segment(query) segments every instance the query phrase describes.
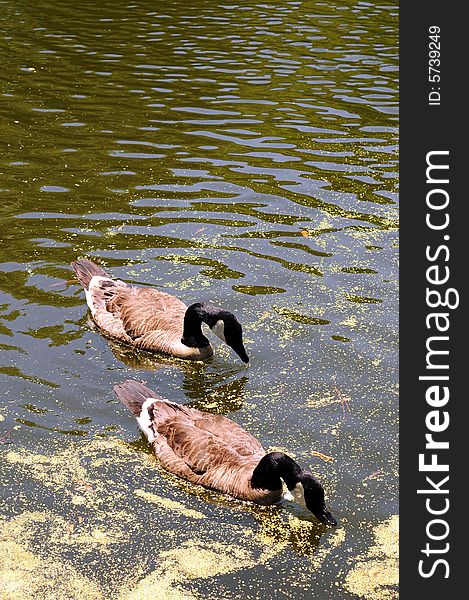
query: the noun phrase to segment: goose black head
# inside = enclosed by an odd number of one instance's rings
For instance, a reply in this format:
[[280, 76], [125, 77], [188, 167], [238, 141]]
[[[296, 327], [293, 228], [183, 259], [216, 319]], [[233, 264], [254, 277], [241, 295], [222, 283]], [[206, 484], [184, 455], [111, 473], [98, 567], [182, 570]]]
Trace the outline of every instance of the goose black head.
[[327, 509], [325, 503], [324, 494], [324, 490], [322, 486], [314, 477], [311, 473], [304, 471], [299, 475], [299, 480], [290, 491], [293, 494], [295, 501], [303, 505], [310, 511], [324, 524], [333, 526], [337, 526], [337, 521]]
[[[213, 332], [218, 337], [234, 350], [244, 363], [249, 363], [249, 358], [243, 344], [242, 326], [234, 314], [230, 312], [207, 303], [197, 303], [190, 306], [186, 312], [183, 339], [183, 343], [188, 342], [190, 337], [194, 335], [194, 331], [198, 327], [199, 331], [199, 335], [202, 335], [200, 331], [200, 320], [208, 325]], [[208, 344], [208, 340], [202, 336], [205, 344]]]
[[243, 344], [242, 327], [236, 316], [227, 311], [222, 311], [216, 316], [218, 317], [216, 321], [213, 325], [209, 325], [213, 333], [233, 349], [243, 362], [248, 363], [249, 359]]
[[326, 509], [324, 498], [324, 488], [310, 472], [303, 469], [290, 457], [282, 452], [273, 452], [265, 455], [254, 470], [251, 480], [251, 486], [255, 488], [263, 488], [271, 490], [281, 490], [282, 486], [281, 479], [285, 482], [290, 493], [285, 496], [288, 500], [293, 500], [306, 508], [311, 512], [324, 524], [335, 526], [337, 522], [330, 512]]

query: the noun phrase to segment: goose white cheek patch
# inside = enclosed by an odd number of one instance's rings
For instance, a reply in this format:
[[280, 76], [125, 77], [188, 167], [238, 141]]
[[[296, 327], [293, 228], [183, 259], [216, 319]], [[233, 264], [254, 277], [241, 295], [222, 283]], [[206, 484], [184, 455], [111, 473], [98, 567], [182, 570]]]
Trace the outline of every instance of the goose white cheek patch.
[[212, 328], [212, 332], [224, 342], [226, 343], [226, 341], [224, 333], [224, 324], [223, 320], [219, 319]]
[[154, 441], [155, 437], [149, 412], [149, 407], [155, 402], [155, 398], [147, 398], [144, 402], [142, 406], [140, 416], [136, 417], [138, 423], [140, 428], [144, 433], [148, 439], [150, 443]]
[[294, 501], [305, 507], [306, 507], [306, 504], [304, 494], [304, 490], [303, 486], [300, 482], [296, 484], [296, 485], [292, 491], [292, 496], [293, 494]]

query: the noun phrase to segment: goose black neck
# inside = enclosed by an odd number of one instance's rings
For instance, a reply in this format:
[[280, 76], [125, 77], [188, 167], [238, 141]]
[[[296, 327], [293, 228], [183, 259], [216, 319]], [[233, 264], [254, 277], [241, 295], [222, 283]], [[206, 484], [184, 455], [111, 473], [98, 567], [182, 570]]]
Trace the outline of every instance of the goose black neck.
[[223, 311], [209, 304], [201, 303], [196, 303], [188, 307], [185, 313], [183, 331], [181, 342], [187, 346], [192, 347], [201, 348], [209, 346], [209, 341], [202, 332], [201, 325], [204, 322], [211, 327], [220, 319]]
[[251, 480], [251, 486], [254, 488], [259, 488], [271, 490], [278, 490], [282, 488], [282, 479], [291, 491], [300, 480], [302, 469], [295, 461], [285, 454], [280, 452], [273, 452], [264, 456], [260, 461], [254, 470]]

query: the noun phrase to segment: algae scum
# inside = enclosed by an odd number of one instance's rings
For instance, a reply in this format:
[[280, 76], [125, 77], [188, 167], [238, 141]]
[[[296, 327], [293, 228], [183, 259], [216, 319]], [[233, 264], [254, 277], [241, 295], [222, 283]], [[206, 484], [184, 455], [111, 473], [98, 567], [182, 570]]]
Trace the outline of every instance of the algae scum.
[[[6, 451], [2, 466], [16, 516], [2, 518], [0, 525], [0, 552], [1, 598], [74, 598], [165, 599], [238, 597], [242, 595], [271, 597], [256, 584], [256, 571], [287, 575], [282, 567], [284, 553], [297, 553], [296, 568], [287, 577], [295, 581], [285, 595], [291, 598], [307, 589], [311, 570], [322, 569], [339, 552], [346, 539], [346, 528], [340, 527], [331, 533], [318, 550], [322, 529], [316, 524], [289, 514], [276, 507], [255, 507], [200, 490], [191, 494], [188, 486], [182, 485], [179, 502], [165, 497], [165, 488], [174, 485], [173, 477], [160, 474], [152, 457], [113, 439], [78, 443], [56, 448], [54, 454], [42, 454], [32, 451]], [[392, 598], [388, 587], [397, 584], [397, 521], [394, 517], [375, 528], [375, 543], [345, 575], [343, 582], [346, 589], [373, 598]], [[227, 510], [238, 512], [239, 522], [235, 525], [222, 517]], [[243, 513], [251, 513], [256, 524], [252, 525]], [[133, 489], [131, 482], [145, 487]], [[154, 492], [155, 479], [158, 483], [158, 494]], [[25, 492], [34, 488], [34, 494]]]
[[[174, 598], [386, 600], [397, 597], [397, 409], [398, 25], [397, 4], [377, 5], [352, 0], [278, 3], [140, 0], [133, 2], [46, 0], [0, 0], [0, 24], [5, 36], [7, 58], [0, 73], [4, 142], [0, 150], [0, 467], [0, 599], [60, 600]], [[160, 469], [131, 414], [113, 397], [112, 386], [131, 378], [143, 380], [162, 397], [232, 418], [271, 450], [283, 450], [319, 478], [339, 527], [327, 530], [292, 504], [261, 508], [190, 486]], [[102, 337], [90, 322], [83, 293], [68, 265], [84, 255], [99, 261], [112, 276], [179, 296], [187, 305], [205, 300], [234, 312], [242, 324], [250, 363], [247, 369], [227, 346], [213, 339], [215, 355], [204, 363], [189, 363], [137, 352]]]

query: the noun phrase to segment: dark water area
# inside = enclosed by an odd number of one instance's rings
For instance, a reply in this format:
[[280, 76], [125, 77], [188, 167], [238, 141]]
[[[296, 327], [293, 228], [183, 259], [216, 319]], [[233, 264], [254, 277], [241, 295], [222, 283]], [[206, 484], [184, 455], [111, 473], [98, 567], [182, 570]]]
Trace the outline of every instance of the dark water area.
[[[0, 514], [0, 598], [215, 598], [397, 598], [397, 443], [398, 387], [397, 353], [398, 3], [338, 2], [93, 2], [0, 0], [1, 49], [0, 144], [0, 456], [3, 487]], [[282, 449], [319, 477], [339, 526], [327, 530], [287, 503], [279, 507], [260, 508], [191, 487], [160, 470], [130, 413], [113, 397], [112, 386], [130, 377], [142, 380], [165, 398], [228, 416], [259, 438], [267, 450]], [[103, 338], [90, 322], [84, 295], [68, 264], [83, 255], [97, 260], [115, 277], [175, 294], [187, 304], [206, 300], [234, 312], [242, 322], [251, 363], [247, 369], [229, 348], [213, 338], [215, 357], [198, 364], [137, 352]]]

